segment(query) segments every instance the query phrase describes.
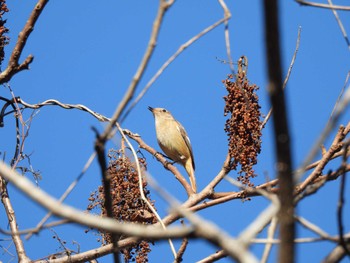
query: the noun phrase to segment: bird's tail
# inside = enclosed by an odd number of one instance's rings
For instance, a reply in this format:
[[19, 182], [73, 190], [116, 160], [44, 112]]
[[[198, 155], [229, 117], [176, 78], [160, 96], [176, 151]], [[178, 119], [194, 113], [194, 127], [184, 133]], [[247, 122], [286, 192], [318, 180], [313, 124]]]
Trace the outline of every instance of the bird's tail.
[[185, 166], [185, 168], [189, 176], [190, 181], [192, 189], [195, 192], [193, 193], [197, 193], [197, 188], [196, 181], [194, 173], [194, 169], [193, 167], [191, 158], [189, 158], [186, 163]]

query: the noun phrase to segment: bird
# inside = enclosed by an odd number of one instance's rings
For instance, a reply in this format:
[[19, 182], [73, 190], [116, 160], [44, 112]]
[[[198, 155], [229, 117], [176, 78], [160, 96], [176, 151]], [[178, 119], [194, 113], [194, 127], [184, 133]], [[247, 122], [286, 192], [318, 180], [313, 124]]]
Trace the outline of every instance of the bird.
[[167, 156], [175, 162], [180, 163], [185, 169], [189, 176], [191, 187], [194, 193], [197, 193], [197, 188], [196, 181], [194, 172], [195, 166], [192, 147], [188, 136], [184, 128], [172, 115], [169, 111], [163, 108], [157, 108], [147, 107], [153, 114], [155, 121], [155, 125], [157, 140], [160, 147]]

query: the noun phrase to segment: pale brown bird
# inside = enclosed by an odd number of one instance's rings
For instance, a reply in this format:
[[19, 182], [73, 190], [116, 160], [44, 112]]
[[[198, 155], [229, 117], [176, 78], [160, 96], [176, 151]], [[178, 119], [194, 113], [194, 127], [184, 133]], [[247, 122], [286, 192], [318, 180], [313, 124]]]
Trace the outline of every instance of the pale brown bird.
[[147, 107], [153, 113], [155, 120], [155, 124], [157, 139], [158, 143], [160, 147], [167, 156], [175, 162], [179, 162], [185, 169], [188, 173], [192, 188], [192, 189], [196, 194], [197, 190], [195, 177], [194, 173], [195, 167], [192, 148], [191, 145], [190, 140], [184, 128], [178, 121], [174, 119], [170, 112], [163, 108], [157, 108]]

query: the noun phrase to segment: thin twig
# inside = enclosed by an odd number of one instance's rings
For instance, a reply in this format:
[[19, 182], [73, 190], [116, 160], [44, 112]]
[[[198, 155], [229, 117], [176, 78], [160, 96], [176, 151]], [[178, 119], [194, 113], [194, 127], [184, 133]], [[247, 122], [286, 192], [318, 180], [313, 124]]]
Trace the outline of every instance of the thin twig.
[[295, 216], [296, 221], [298, 222], [304, 227], [318, 235], [321, 238], [327, 240], [334, 240], [331, 236], [319, 227], [306, 219], [300, 216]]
[[[315, 237], [311, 237], [297, 238], [292, 242], [301, 244], [304, 243], [311, 243], [327, 241], [335, 242], [333, 243], [339, 242], [339, 236], [335, 236], [328, 239], [329, 238]], [[252, 243], [257, 244], [268, 244], [266, 243], [275, 244], [279, 244], [281, 243], [279, 239], [274, 239], [272, 240], [268, 239], [258, 238], [253, 240], [252, 239]], [[349, 237], [348, 235], [347, 237]]]
[[57, 100], [51, 99], [45, 101], [37, 104], [30, 104], [17, 97], [16, 100], [17, 103], [22, 104], [25, 108], [38, 109], [44, 106], [57, 106], [61, 107], [65, 109], [76, 109], [84, 111], [89, 113], [93, 116], [98, 120], [102, 122], [108, 122], [111, 120], [110, 119], [94, 111], [93, 111], [86, 106], [81, 104], [66, 104], [61, 102]]
[[[96, 156], [96, 152], [95, 152], [91, 154], [82, 171], [75, 180], [71, 183], [63, 194], [59, 199], [59, 202], [62, 203], [68, 196], [70, 194], [81, 179], [87, 170], [90, 166], [92, 162]], [[25, 237], [26, 240], [30, 239], [33, 234], [35, 233], [35, 234], [39, 232], [49, 218], [51, 217], [52, 213], [53, 212], [48, 212], [37, 225], [35, 229], [37, 231], [32, 231], [27, 235]]]
[[[341, 31], [348, 47], [349, 50], [350, 48], [350, 42], [345, 29], [341, 20], [340, 19], [340, 18], [336, 10], [334, 9], [332, 9], [332, 11], [338, 24]], [[329, 5], [332, 6], [333, 6], [332, 0], [328, 0]]]
[[[71, 255], [71, 250], [69, 249], [67, 249], [66, 245], [64, 241], [64, 240], [61, 239], [55, 230], [51, 229], [49, 230], [54, 234], [53, 238], [54, 237], [60, 245], [64, 251], [64, 254], [68, 256]], [[59, 254], [63, 254], [63, 252], [59, 252]]]
[[[17, 115], [18, 114], [15, 114], [16, 138], [15, 148], [14, 155], [11, 161], [11, 167], [14, 167], [15, 162], [19, 154], [20, 148], [20, 136], [19, 119]], [[6, 102], [1, 111], [0, 116], [0, 127], [3, 127], [4, 125], [4, 117], [6, 114], [6, 110], [8, 106], [11, 106], [13, 110], [13, 112], [17, 113], [17, 109], [15, 106], [13, 99], [11, 100], [7, 99], [3, 97], [0, 97], [0, 100], [6, 101]]]
[[[273, 219], [272, 219], [269, 227], [267, 231], [268, 231], [267, 235], [267, 239], [272, 241], [277, 228], [277, 224], [278, 220], [277, 217], [273, 217]], [[266, 263], [268, 260], [269, 255], [271, 251], [272, 245], [274, 244], [270, 243], [266, 243], [262, 257], [260, 263]]]
[[14, 94], [10, 86], [11, 85], [7, 85], [9, 89], [12, 96], [12, 101], [14, 102], [16, 110], [15, 117], [20, 121], [21, 125], [21, 132], [19, 136], [19, 127], [16, 127], [17, 133], [17, 141], [18, 145], [16, 145], [16, 151], [17, 153], [11, 161], [11, 167], [16, 168], [18, 164], [24, 157], [24, 149], [26, 138], [28, 137], [31, 124], [32, 121], [35, 115], [35, 112], [33, 111], [28, 121], [24, 121], [23, 115], [18, 103], [17, 104], [17, 99]]
[[[188, 243], [188, 238], [184, 238], [182, 241], [181, 245], [177, 253], [176, 257], [174, 261], [174, 263], [179, 263], [183, 261], [183, 258], [182, 258], [186, 250]], [[184, 225], [183, 219], [182, 221], [181, 219], [181, 224]]]
[[[325, 258], [322, 262], [323, 263], [330, 263], [341, 262], [343, 259], [347, 254], [344, 249], [342, 245], [338, 245], [333, 249], [331, 251]], [[350, 244], [347, 244], [347, 247], [350, 251]]]
[[[349, 257], [350, 255], [350, 251], [344, 238], [344, 231], [343, 212], [345, 200], [345, 193], [346, 177], [346, 173], [345, 169], [347, 165], [347, 156], [345, 155], [344, 154], [341, 166], [342, 175], [340, 181], [340, 188], [338, 201], [337, 210], [337, 215], [338, 231], [340, 239], [340, 245], [342, 245], [344, 250], [347, 254]], [[345, 149], [349, 148], [349, 144], [345, 144], [347, 145], [344, 145], [344, 150]]]
[[[301, 34], [301, 25], [300, 27], [299, 25], [297, 38], [295, 51], [294, 51], [292, 59], [288, 69], [288, 71], [283, 84], [283, 89], [285, 89], [291, 74], [296, 58], [299, 49]], [[273, 110], [273, 107], [271, 107], [268, 113], [264, 119], [261, 125], [261, 129], [263, 129], [270, 118]]]
[[350, 7], [346, 6], [332, 5], [323, 4], [321, 3], [309, 2], [302, 0], [294, 0], [298, 3], [302, 5], [315, 7], [329, 9], [335, 10], [334, 9], [346, 11], [350, 11]]
[[336, 101], [329, 118], [327, 122], [326, 127], [330, 125], [330, 123], [334, 117], [333, 117], [335, 112], [338, 108], [338, 104], [339, 105], [344, 94], [344, 92], [348, 83], [350, 76], [350, 70], [347, 74], [344, 84], [338, 96]]
[[[41, 230], [63, 225], [69, 223], [70, 223], [70, 221], [65, 219], [61, 219], [63, 220], [54, 221], [46, 224], [39, 227], [37, 227], [26, 229], [21, 230], [17, 232], [18, 235], [22, 235], [30, 233], [34, 234], [39, 232]], [[0, 233], [4, 234], [5, 235], [11, 235], [11, 232], [0, 228]]]
[[[67, 256], [63, 256], [59, 258], [54, 259], [50, 259], [50, 263], [65, 263], [69, 262], [74, 263], [86, 262], [109, 254], [113, 252], [113, 248], [112, 244], [108, 244], [108, 245], [97, 247], [93, 249], [74, 255]], [[118, 243], [118, 247], [121, 248], [127, 248], [135, 244], [140, 241], [136, 238], [132, 237], [133, 238], [128, 238], [120, 240]], [[38, 260], [33, 261], [30, 263], [48, 263], [46, 259], [40, 259]]]
[[227, 257], [227, 253], [223, 250], [219, 250], [221, 251], [216, 251], [215, 253], [210, 255], [205, 258], [204, 258], [201, 260], [197, 261], [197, 263], [211, 263], [217, 261], [222, 258]]
[[225, 23], [225, 27], [224, 31], [225, 39], [226, 51], [228, 59], [228, 64], [233, 75], [234, 73], [233, 60], [232, 60], [230, 43], [229, 32], [229, 24], [228, 22], [231, 17], [231, 14], [224, 0], [218, 0], [220, 4], [224, 11], [224, 17], [226, 18]]

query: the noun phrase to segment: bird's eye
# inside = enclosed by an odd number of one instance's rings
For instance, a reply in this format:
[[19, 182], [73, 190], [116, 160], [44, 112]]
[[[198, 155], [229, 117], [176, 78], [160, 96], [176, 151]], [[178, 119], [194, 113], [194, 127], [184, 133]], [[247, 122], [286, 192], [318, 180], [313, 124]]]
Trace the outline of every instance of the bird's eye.
[[168, 111], [166, 109], [162, 109], [162, 113], [163, 111], [164, 113]]

